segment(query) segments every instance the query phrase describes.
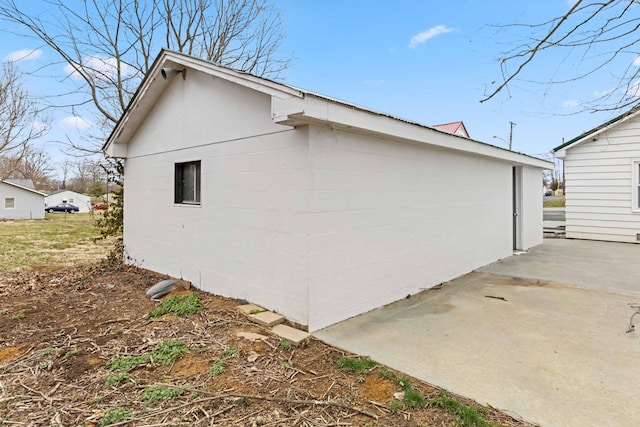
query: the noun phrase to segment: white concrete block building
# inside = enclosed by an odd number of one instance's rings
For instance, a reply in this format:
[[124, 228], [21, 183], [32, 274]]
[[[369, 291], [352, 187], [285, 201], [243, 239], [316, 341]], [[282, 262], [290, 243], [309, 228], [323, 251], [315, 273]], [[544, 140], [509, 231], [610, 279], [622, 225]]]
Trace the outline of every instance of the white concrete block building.
[[564, 160], [565, 170], [566, 223], [566, 237], [572, 238], [636, 243], [640, 242], [640, 109], [633, 109], [557, 147], [553, 151], [557, 158]]
[[108, 155], [125, 159], [125, 248], [132, 261], [146, 268], [189, 280], [198, 288], [221, 295], [245, 299], [278, 312], [313, 331], [402, 298], [512, 254], [513, 248], [526, 249], [542, 243], [542, 206], [540, 187], [543, 168], [553, 168], [551, 163], [226, 68], [173, 52], [162, 51], [103, 148]]
[[87, 213], [91, 211], [92, 204], [91, 203], [91, 197], [71, 190], [61, 189], [49, 193], [45, 199], [46, 206], [55, 206], [59, 204], [68, 203], [78, 207], [80, 213]]
[[44, 206], [44, 200], [45, 194], [38, 191], [32, 185], [23, 185], [23, 180], [2, 180], [0, 183], [0, 218], [5, 219], [43, 219], [45, 215]]

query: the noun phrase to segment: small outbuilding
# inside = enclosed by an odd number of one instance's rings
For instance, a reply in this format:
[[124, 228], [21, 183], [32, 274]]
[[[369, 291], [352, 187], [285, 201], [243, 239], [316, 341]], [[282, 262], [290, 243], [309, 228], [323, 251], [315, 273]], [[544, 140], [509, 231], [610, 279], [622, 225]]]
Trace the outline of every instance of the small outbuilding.
[[103, 148], [108, 156], [125, 159], [124, 242], [130, 263], [191, 281], [198, 288], [221, 295], [248, 300], [278, 312], [313, 331], [411, 295], [512, 254], [514, 249], [526, 249], [542, 243], [542, 200], [540, 189], [543, 169], [553, 168], [551, 163], [324, 96], [170, 51], [161, 51]]
[[45, 194], [37, 191], [30, 180], [17, 180], [8, 179], [0, 181], [0, 218], [5, 219], [44, 219], [44, 200]]
[[91, 201], [91, 197], [68, 189], [61, 189], [49, 193], [45, 199], [46, 206], [55, 206], [59, 204], [67, 203], [78, 207], [80, 213], [87, 213], [91, 211], [92, 204]]
[[566, 237], [570, 238], [637, 243], [640, 242], [640, 109], [635, 108], [603, 124], [592, 129], [553, 149], [554, 156], [564, 161], [566, 209]]

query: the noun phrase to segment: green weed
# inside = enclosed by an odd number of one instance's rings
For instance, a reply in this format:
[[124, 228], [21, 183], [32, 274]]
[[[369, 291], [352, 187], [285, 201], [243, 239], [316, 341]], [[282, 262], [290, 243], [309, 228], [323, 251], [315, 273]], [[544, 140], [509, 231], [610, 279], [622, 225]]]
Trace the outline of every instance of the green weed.
[[130, 419], [133, 417], [133, 410], [119, 407], [107, 411], [101, 419], [99, 425], [102, 427], [106, 426]]
[[119, 385], [120, 383], [127, 382], [131, 380], [131, 378], [129, 374], [125, 372], [121, 372], [114, 375], [106, 377], [105, 379], [105, 383], [106, 385], [111, 387]]
[[397, 400], [390, 400], [388, 405], [389, 409], [392, 413], [396, 413], [402, 409], [403, 409], [403, 407], [402, 402], [401, 402]]
[[40, 351], [41, 355], [45, 356], [53, 354], [54, 350], [51, 346]]
[[376, 362], [368, 358], [356, 358], [342, 357], [336, 362], [336, 366], [340, 369], [345, 371], [349, 371], [363, 374], [368, 372], [376, 366]]
[[149, 363], [150, 359], [149, 355], [144, 354], [137, 356], [118, 356], [110, 361], [107, 365], [108, 369], [114, 372], [127, 372], [132, 370], [136, 368], [141, 365]]
[[17, 320], [24, 319], [26, 316], [24, 312], [17, 312], [19, 313], [15, 313], [11, 318], [15, 320]]
[[236, 355], [238, 351], [236, 348], [232, 347], [228, 347], [222, 351], [221, 356], [226, 358], [227, 357], [232, 357]]
[[430, 399], [427, 403], [428, 405], [441, 407], [449, 412], [458, 416], [458, 423], [464, 427], [497, 427], [496, 425], [488, 421], [484, 417], [487, 411], [483, 408], [477, 408], [461, 403], [444, 392], [441, 392], [440, 396]]
[[8, 310], [4, 309], [0, 309], [0, 315], [4, 315], [8, 313]]
[[215, 377], [221, 375], [223, 375], [226, 371], [226, 364], [224, 360], [218, 359], [212, 365], [210, 369], [210, 376]]
[[158, 386], [154, 387], [149, 387], [144, 390], [143, 394], [139, 400], [149, 405], [153, 405], [161, 401], [172, 400], [180, 396], [183, 392], [182, 390], [174, 387], [166, 386]]
[[63, 359], [66, 360], [81, 353], [81, 349], [74, 349], [67, 352], [63, 355]]
[[154, 363], [158, 363], [164, 365], [170, 365], [183, 356], [188, 351], [186, 346], [181, 340], [173, 340], [157, 344], [152, 351], [151, 357]]
[[382, 379], [395, 380], [397, 379], [396, 375], [392, 372], [385, 368], [381, 368], [378, 372], [378, 377]]
[[159, 317], [168, 314], [172, 314], [176, 316], [182, 316], [199, 313], [204, 309], [204, 304], [201, 302], [196, 293], [192, 293], [184, 295], [178, 295], [160, 302], [156, 308], [147, 314], [151, 317]]
[[287, 340], [280, 340], [278, 343], [278, 347], [279, 347], [284, 350], [287, 351], [291, 350], [293, 346], [293, 344]]

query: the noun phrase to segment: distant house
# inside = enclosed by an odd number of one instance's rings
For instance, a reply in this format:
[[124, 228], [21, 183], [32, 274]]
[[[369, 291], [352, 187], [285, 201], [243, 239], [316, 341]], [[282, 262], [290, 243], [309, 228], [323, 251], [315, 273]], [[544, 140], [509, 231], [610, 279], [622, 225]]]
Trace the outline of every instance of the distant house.
[[551, 163], [320, 95], [174, 52], [161, 51], [103, 148], [110, 157], [125, 158], [124, 239], [129, 263], [191, 281], [198, 288], [221, 295], [245, 299], [278, 312], [313, 331], [403, 298], [512, 254], [514, 247], [523, 250], [542, 243], [542, 206], [540, 192], [543, 169], [554, 167]]
[[45, 194], [36, 190], [31, 180], [21, 180], [7, 179], [0, 182], [0, 218], [7, 219], [44, 219], [44, 200]]
[[566, 237], [572, 238], [639, 243], [640, 239], [640, 109], [633, 109], [605, 123], [604, 123], [553, 149], [554, 156], [564, 161], [565, 171], [566, 217]]
[[53, 206], [64, 203], [75, 205], [79, 208], [79, 212], [84, 213], [90, 212], [92, 204], [91, 203], [91, 197], [77, 192], [65, 189], [61, 189], [52, 192], [47, 195], [45, 199], [45, 206]]
[[470, 137], [462, 121], [455, 122], [435, 125], [433, 127], [439, 130], [449, 133], [467, 138], [471, 138]]

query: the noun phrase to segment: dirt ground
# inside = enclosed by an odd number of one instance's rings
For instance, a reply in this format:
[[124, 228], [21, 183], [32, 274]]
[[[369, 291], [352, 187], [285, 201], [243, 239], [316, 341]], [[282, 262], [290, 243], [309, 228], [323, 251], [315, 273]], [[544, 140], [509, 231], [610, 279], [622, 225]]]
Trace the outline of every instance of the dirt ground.
[[[249, 321], [236, 307], [242, 302], [197, 292], [206, 307], [201, 313], [182, 317], [166, 316], [151, 319], [146, 314], [158, 304], [145, 297], [145, 290], [166, 277], [141, 269], [103, 262], [92, 266], [43, 269], [0, 274], [0, 426], [81, 426], [104, 425], [103, 415], [115, 408], [127, 408], [132, 418], [112, 425], [161, 426], [449, 426], [460, 425], [459, 416], [434, 404], [414, 409], [389, 407], [400, 387], [396, 379], [380, 377], [381, 365], [364, 374], [340, 371], [335, 362], [346, 353], [313, 339], [302, 345], [286, 350], [267, 329]], [[169, 367], [148, 362], [129, 372], [131, 380], [111, 386], [104, 381], [113, 374], [107, 364], [117, 356], [132, 356], [149, 353], [157, 343], [177, 339], [187, 344], [188, 352]], [[153, 405], [140, 401], [146, 387], [162, 385], [178, 386], [182, 395]], [[478, 425], [528, 426], [493, 408], [480, 408], [491, 423]], [[225, 358], [227, 371], [217, 377], [210, 374], [211, 366], [230, 347], [238, 352]], [[441, 395], [443, 391], [411, 378], [412, 386], [428, 399]], [[252, 332], [266, 336], [263, 340], [253, 341], [238, 336], [238, 332]], [[463, 404], [476, 405], [471, 401], [456, 396]]]

